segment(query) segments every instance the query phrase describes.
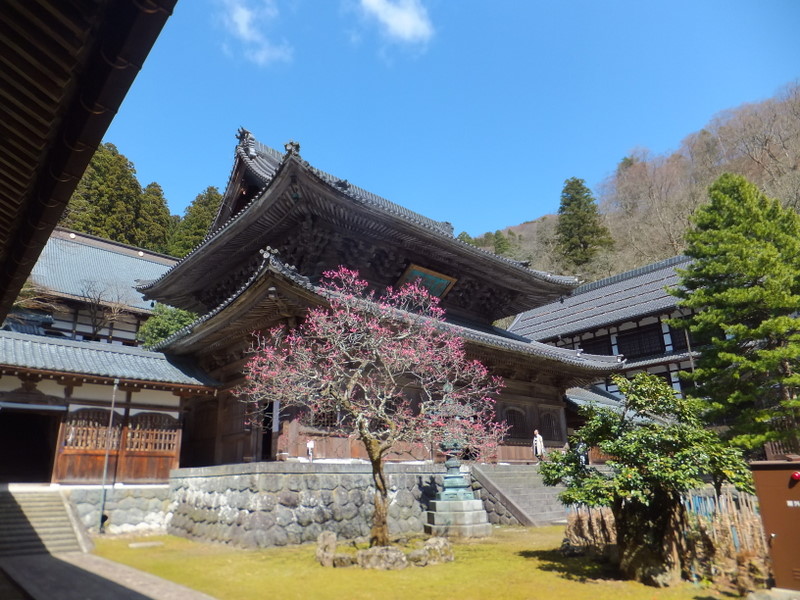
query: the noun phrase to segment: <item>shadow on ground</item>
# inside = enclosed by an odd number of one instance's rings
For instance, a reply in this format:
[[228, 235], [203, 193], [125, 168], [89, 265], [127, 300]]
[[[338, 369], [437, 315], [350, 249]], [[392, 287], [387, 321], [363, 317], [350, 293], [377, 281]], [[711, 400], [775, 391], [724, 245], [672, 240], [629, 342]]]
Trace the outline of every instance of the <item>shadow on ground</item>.
[[[572, 557], [564, 556], [559, 550], [526, 550], [516, 553], [522, 558], [538, 560], [538, 568], [543, 571], [554, 572], [568, 580], [583, 583], [604, 580], [623, 580], [618, 571], [614, 566], [606, 562], [598, 561], [585, 557]], [[741, 598], [737, 595], [726, 591], [718, 591], [712, 594], [705, 591], [699, 591], [693, 600], [717, 600], [721, 598]]]
[[544, 571], [554, 572], [569, 580], [583, 583], [594, 580], [618, 580], [622, 579], [615, 567], [607, 563], [592, 560], [586, 557], [567, 557], [557, 550], [523, 550], [517, 554], [525, 559], [536, 559], [539, 563], [538, 568]]
[[91, 599], [136, 600], [152, 600], [151, 596], [143, 594], [129, 588], [125, 585], [115, 582], [76, 566], [49, 554], [35, 554], [17, 557], [6, 557], [0, 560], [0, 566], [25, 593], [24, 598], [55, 600], [87, 600]]

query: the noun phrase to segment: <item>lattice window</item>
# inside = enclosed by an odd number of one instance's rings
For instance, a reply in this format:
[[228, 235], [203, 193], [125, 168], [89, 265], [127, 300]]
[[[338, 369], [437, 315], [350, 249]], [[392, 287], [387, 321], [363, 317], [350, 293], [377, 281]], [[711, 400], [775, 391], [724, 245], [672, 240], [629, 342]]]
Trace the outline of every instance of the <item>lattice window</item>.
[[687, 343], [687, 335], [688, 333], [689, 343], [694, 349], [695, 343], [694, 337], [688, 330], [669, 327], [673, 350], [677, 352], [683, 352], [688, 350], [689, 346]]
[[68, 414], [65, 418], [64, 425], [64, 439], [63, 444], [66, 448], [90, 450], [103, 450], [108, 447], [113, 450], [119, 449], [122, 420], [120, 414], [114, 413], [110, 435], [108, 430], [109, 416], [109, 411], [101, 409], [83, 409]]
[[612, 348], [610, 336], [603, 336], [585, 340], [581, 340], [578, 345], [588, 354], [603, 355], [612, 355]]
[[530, 433], [527, 426], [525, 415], [521, 410], [514, 408], [507, 408], [504, 414], [505, 420], [509, 427], [508, 437], [513, 438], [523, 438], [528, 437]]
[[340, 413], [335, 410], [311, 413], [310, 418], [310, 426], [319, 429], [331, 429], [338, 428], [341, 422]]
[[547, 440], [554, 440], [561, 441], [561, 429], [559, 426], [559, 420], [556, 414], [547, 412], [541, 415], [541, 421], [539, 429], [543, 438]]
[[178, 420], [166, 414], [160, 413], [139, 413], [131, 418], [128, 428], [125, 448], [129, 451], [160, 452], [173, 452], [177, 449], [179, 424]]
[[649, 326], [643, 327], [627, 332], [619, 334], [617, 339], [619, 352], [627, 358], [634, 358], [651, 356], [655, 356], [664, 353], [664, 339], [660, 324], [656, 324]]

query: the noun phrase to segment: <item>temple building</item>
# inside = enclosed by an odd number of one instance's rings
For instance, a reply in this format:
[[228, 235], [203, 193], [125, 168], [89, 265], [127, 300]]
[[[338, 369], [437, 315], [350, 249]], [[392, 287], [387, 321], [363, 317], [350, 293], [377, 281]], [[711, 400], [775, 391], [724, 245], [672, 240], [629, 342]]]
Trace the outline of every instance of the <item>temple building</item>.
[[322, 422], [312, 427], [281, 416], [281, 406], [272, 406], [273, 419], [262, 429], [249, 428], [245, 422], [242, 403], [232, 393], [240, 382], [254, 331], [266, 330], [278, 324], [296, 325], [310, 307], [326, 304], [317, 286], [323, 272], [342, 265], [357, 270], [375, 290], [420, 278], [446, 311], [448, 326], [464, 338], [470, 355], [504, 378], [506, 386], [497, 403], [498, 417], [510, 424], [510, 434], [500, 453], [499, 460], [531, 460], [530, 442], [533, 429], [538, 427], [547, 445], [561, 447], [567, 442], [564, 395], [566, 389], [604, 378], [621, 367], [620, 357], [594, 355], [578, 350], [539, 343], [493, 326], [497, 319], [515, 315], [566, 296], [578, 283], [575, 279], [528, 269], [526, 264], [491, 254], [454, 238], [451, 224], [434, 221], [313, 167], [300, 157], [298, 143], [288, 143], [283, 154], [257, 142], [250, 133], [241, 129], [232, 171], [218, 215], [204, 241], [160, 277], [136, 287], [147, 298], [203, 315], [154, 349], [172, 358], [192, 360], [220, 386], [215, 396], [197, 396], [185, 403], [182, 466], [305, 458], [307, 441], [315, 440], [315, 458], [347, 460], [364, 457], [359, 442], [331, 435]]

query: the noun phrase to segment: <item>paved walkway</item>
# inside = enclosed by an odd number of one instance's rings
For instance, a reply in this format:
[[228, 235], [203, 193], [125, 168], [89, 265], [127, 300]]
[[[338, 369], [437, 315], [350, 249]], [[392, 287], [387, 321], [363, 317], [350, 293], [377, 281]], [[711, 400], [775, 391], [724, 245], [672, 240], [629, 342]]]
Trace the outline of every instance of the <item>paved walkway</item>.
[[75, 553], [65, 553], [57, 555], [41, 554], [25, 556], [0, 558], [0, 567], [34, 600], [216, 600], [210, 596], [154, 576], [91, 554]]

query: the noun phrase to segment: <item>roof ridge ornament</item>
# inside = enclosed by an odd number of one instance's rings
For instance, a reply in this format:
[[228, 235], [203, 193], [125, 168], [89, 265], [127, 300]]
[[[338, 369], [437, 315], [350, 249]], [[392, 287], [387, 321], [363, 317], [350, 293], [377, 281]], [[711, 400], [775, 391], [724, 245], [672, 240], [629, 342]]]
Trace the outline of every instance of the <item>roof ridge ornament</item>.
[[257, 154], [255, 148], [255, 139], [251, 133], [251, 132], [240, 126], [236, 136], [239, 141], [240, 146], [244, 149], [249, 159], [255, 158]]
[[293, 140], [291, 140], [284, 144], [284, 147], [287, 155], [295, 155], [299, 156], [300, 150], [300, 143]]

